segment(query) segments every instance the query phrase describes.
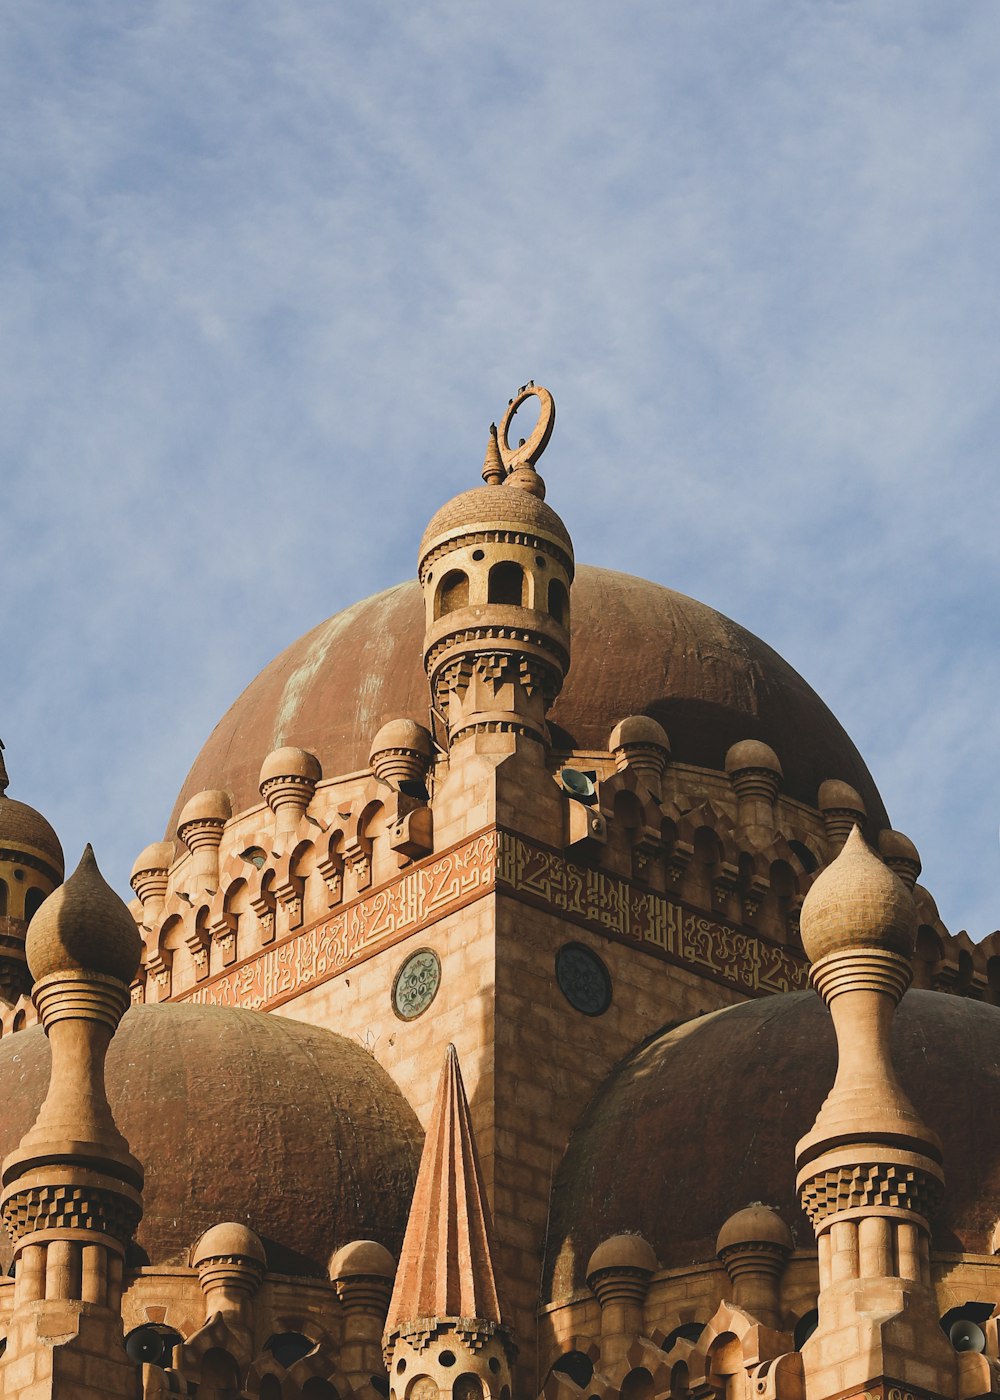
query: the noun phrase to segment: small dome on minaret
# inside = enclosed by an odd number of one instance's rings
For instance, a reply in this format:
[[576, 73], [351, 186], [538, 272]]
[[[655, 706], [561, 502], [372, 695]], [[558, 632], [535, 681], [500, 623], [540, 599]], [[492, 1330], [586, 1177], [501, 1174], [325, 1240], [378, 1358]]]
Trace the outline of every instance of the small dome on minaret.
[[31, 864], [43, 870], [53, 884], [61, 881], [64, 873], [64, 859], [61, 845], [55, 832], [47, 820], [34, 808], [7, 795], [9, 780], [3, 756], [4, 745], [0, 741], [0, 846], [17, 854], [22, 852]]
[[49, 823], [35, 808], [7, 796], [9, 781], [0, 742], [0, 998], [12, 1004], [30, 988], [24, 945], [28, 922], [45, 899], [62, 882], [64, 871], [63, 852], [57, 836]]

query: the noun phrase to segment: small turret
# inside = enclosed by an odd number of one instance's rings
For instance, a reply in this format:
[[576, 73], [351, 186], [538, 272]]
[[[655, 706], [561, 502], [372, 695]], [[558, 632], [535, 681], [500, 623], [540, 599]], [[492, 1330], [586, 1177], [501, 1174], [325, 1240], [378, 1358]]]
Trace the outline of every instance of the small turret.
[[859, 793], [847, 783], [836, 779], [827, 779], [819, 787], [817, 804], [823, 816], [831, 858], [839, 852], [855, 826], [863, 829], [867, 814], [864, 802]]
[[225, 826], [232, 815], [231, 800], [226, 792], [219, 790], [204, 790], [196, 794], [187, 802], [178, 819], [177, 834], [192, 855], [193, 873], [196, 882], [213, 891], [217, 888], [219, 875], [219, 851]]
[[218, 1313], [224, 1317], [233, 1331], [251, 1337], [253, 1326], [253, 1300], [259, 1290], [266, 1268], [266, 1255], [261, 1241], [254, 1231], [239, 1223], [226, 1222], [210, 1228], [200, 1238], [191, 1251], [191, 1266], [197, 1271], [204, 1300], [206, 1321]]
[[295, 831], [307, 809], [322, 775], [321, 763], [314, 755], [298, 747], [288, 746], [273, 750], [264, 760], [259, 777], [259, 791], [275, 816], [276, 835], [285, 835]]
[[716, 1249], [733, 1286], [733, 1301], [767, 1327], [779, 1329], [781, 1318], [780, 1280], [795, 1243], [788, 1226], [772, 1208], [758, 1203], [746, 1207], [730, 1216], [719, 1233]]
[[738, 823], [751, 839], [763, 846], [772, 839], [775, 827], [775, 806], [783, 777], [781, 765], [776, 753], [769, 745], [757, 740], [744, 740], [733, 745], [725, 756], [725, 769], [737, 798], [738, 806]]
[[381, 727], [372, 742], [369, 761], [375, 778], [394, 790], [412, 793], [423, 788], [433, 753], [433, 743], [429, 730], [407, 717], [390, 721]]
[[338, 1250], [330, 1262], [330, 1275], [345, 1315], [344, 1334], [340, 1357], [341, 1367], [353, 1382], [363, 1385], [373, 1374], [381, 1370], [382, 1360], [380, 1344], [396, 1271], [396, 1261], [385, 1247], [373, 1240], [356, 1240]]
[[144, 848], [133, 864], [130, 880], [130, 884], [141, 904], [143, 921], [151, 927], [163, 909], [167, 893], [169, 872], [175, 858], [174, 845], [170, 842], [155, 842]]
[[657, 1268], [656, 1256], [648, 1242], [640, 1235], [620, 1234], [604, 1240], [592, 1253], [586, 1268], [587, 1283], [601, 1306], [601, 1368], [607, 1372], [624, 1360], [629, 1346], [637, 1334], [643, 1334], [643, 1307], [650, 1281]]
[[890, 829], [884, 829], [879, 832], [878, 841], [879, 852], [887, 865], [903, 882], [912, 891], [921, 872], [922, 865], [918, 850], [912, 841], [901, 832]]
[[661, 794], [662, 778], [670, 757], [670, 744], [666, 732], [657, 721], [646, 715], [634, 715], [621, 720], [612, 730], [609, 740], [609, 749], [614, 754], [617, 770], [632, 769], [649, 790], [658, 798]]

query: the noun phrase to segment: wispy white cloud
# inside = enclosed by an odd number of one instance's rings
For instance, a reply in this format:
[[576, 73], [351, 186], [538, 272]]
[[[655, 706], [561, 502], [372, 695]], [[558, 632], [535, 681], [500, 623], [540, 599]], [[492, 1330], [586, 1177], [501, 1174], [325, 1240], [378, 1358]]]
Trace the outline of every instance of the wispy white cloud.
[[648, 575], [706, 599], [762, 634], [815, 684], [866, 754], [895, 822], [916, 840], [946, 921], [984, 934], [998, 921], [997, 545], [997, 277], [998, 15], [993, 4], [792, 3], [468, 5], [281, 5], [106, 4], [96, 11], [45, 0], [13, 16], [0, 67], [4, 133], [0, 374], [7, 657], [2, 680], [2, 728], [16, 791], [48, 812], [72, 854], [90, 837], [121, 888], [135, 851], [158, 834], [196, 748], [237, 691], [286, 642], [340, 606], [411, 573], [422, 523], [441, 499], [476, 478], [486, 423], [528, 375], [556, 391], [560, 419], [545, 470], [583, 558]]

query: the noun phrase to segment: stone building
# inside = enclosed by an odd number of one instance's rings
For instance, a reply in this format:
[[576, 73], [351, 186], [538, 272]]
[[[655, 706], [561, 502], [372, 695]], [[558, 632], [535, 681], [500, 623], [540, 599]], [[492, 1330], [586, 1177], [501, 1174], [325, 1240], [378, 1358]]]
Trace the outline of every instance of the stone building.
[[[0, 1390], [5, 1400], [186, 1395], [205, 1400], [511, 1400], [802, 1400], [978, 1396], [999, 1391], [1000, 1216], [1000, 945], [948, 934], [857, 750], [815, 692], [765, 644], [711, 609], [660, 586], [575, 562], [572, 542], [536, 471], [555, 418], [550, 395], [527, 384], [489, 437], [482, 484], [444, 504], [420, 542], [416, 579], [347, 609], [290, 646], [237, 699], [198, 754], [163, 839], [138, 854], [128, 908], [104, 883], [90, 850], [65, 884], [59, 839], [38, 811], [11, 798], [0, 766], [0, 1135], [5, 1276], [0, 1281]], [[510, 418], [533, 395], [541, 410], [530, 440], [509, 445]]]

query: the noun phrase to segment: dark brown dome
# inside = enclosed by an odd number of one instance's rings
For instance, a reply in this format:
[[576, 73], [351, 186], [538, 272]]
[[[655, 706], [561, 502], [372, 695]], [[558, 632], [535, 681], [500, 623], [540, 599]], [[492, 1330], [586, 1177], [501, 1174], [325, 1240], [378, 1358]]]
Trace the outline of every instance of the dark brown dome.
[[[574, 1135], [554, 1181], [549, 1251], [549, 1297], [560, 1298], [585, 1284], [584, 1272], [591, 1252], [603, 1238], [626, 1231], [643, 1234], [665, 1268], [713, 1260], [719, 1229], [734, 1212], [757, 1200], [772, 1205], [792, 1228], [800, 1246], [809, 1247], [814, 1234], [798, 1207], [794, 1186], [794, 1145], [811, 1126], [836, 1073], [836, 1043], [830, 1015], [814, 992], [771, 996], [717, 1012], [660, 1035], [626, 1059], [599, 1091]], [[988, 1253], [1000, 1192], [1000, 1121], [989, 1111], [1000, 1075], [1000, 1009], [942, 993], [911, 990], [903, 999], [893, 1027], [893, 1055], [903, 1085], [925, 1122], [942, 1138], [946, 1186], [941, 1216], [935, 1223], [934, 1242], [938, 1249]]]
[[[581, 566], [572, 589], [572, 665], [551, 717], [554, 744], [561, 749], [606, 749], [613, 725], [629, 715], [648, 714], [666, 728], [674, 760], [723, 770], [727, 750], [740, 740], [757, 739], [771, 745], [780, 759], [787, 794], [815, 806], [819, 784], [832, 776], [852, 784], [863, 795], [874, 829], [889, 825], [875, 785], [854, 745], [821, 699], [777, 653], [742, 627], [707, 606], [657, 584], [605, 569]], [[295, 744], [316, 754], [328, 778], [367, 768], [371, 741], [384, 722], [402, 716], [427, 722], [429, 695], [422, 663], [424, 611], [420, 585], [411, 581], [361, 602], [316, 627], [278, 656], [247, 688], [215, 728], [195, 762], [178, 799], [167, 833], [173, 837], [180, 808], [200, 789], [228, 789], [236, 813], [260, 801], [257, 784], [261, 762], [273, 748]]]
[[[263, 1239], [272, 1271], [324, 1276], [333, 1250], [356, 1239], [373, 1239], [398, 1255], [415, 1180], [422, 1136], [416, 1116], [388, 1075], [360, 1045], [331, 1032], [277, 1015], [183, 1005], [136, 1005], [126, 1015], [107, 1055], [109, 1097], [119, 1126], [145, 1169], [144, 1213], [136, 1243], [152, 1263], [186, 1262], [189, 1249], [207, 1229], [223, 1221], [247, 1224]], [[0, 1041], [0, 1075], [6, 1090], [6, 1110], [0, 1123], [0, 1158], [12, 1151], [35, 1118], [47, 1086], [50, 1061], [48, 1043], [40, 1026]]]

